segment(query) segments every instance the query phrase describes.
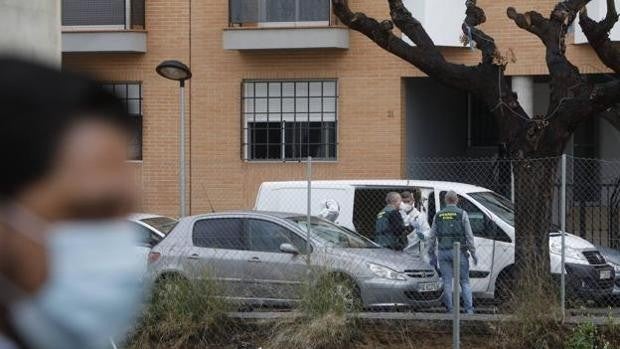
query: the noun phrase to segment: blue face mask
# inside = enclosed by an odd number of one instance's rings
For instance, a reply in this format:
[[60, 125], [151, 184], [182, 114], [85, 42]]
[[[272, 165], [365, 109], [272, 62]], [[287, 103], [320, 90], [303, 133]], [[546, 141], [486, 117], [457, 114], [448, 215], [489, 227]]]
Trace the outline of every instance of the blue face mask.
[[130, 330], [143, 303], [147, 288], [143, 281], [146, 271], [146, 265], [135, 248], [139, 240], [137, 233], [128, 223], [116, 221], [103, 221], [99, 222], [80, 222], [55, 225], [46, 235], [45, 242], [49, 258], [49, 275], [46, 283], [37, 294], [13, 302], [8, 306], [12, 325], [23, 340], [34, 349], [71, 349], [110, 348], [110, 342], [112, 338], [120, 339]]

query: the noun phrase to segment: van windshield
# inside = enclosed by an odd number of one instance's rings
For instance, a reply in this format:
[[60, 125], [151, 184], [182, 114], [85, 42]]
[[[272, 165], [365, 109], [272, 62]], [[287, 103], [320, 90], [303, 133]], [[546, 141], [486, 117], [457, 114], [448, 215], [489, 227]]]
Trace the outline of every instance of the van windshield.
[[[356, 233], [343, 227], [338, 226], [330, 222], [320, 219], [312, 218], [310, 223], [311, 225], [311, 232], [314, 236], [327, 243], [333, 246], [341, 248], [354, 248], [359, 249], [376, 248], [380, 248], [380, 246]], [[294, 217], [289, 219], [297, 224], [305, 231], [307, 231], [307, 217]]]
[[506, 198], [496, 193], [492, 192], [480, 192], [476, 193], [469, 193], [468, 195], [472, 198], [477, 201], [487, 209], [493, 213], [501, 219], [512, 226], [515, 224], [514, 217], [514, 206], [512, 202]]

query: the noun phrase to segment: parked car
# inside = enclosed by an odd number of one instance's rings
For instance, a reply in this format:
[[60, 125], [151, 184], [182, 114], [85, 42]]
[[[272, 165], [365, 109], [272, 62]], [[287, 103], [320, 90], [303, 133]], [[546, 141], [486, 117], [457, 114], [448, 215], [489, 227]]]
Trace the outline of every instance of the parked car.
[[151, 214], [140, 213], [138, 214], [134, 214], [128, 217], [129, 222], [134, 225], [140, 236], [140, 244], [136, 246], [138, 253], [144, 257], [145, 264], [147, 263], [148, 255], [152, 247], [153, 247], [165, 238], [166, 234], [170, 232], [178, 222], [177, 220], [169, 217]]
[[[298, 214], [243, 211], [239, 212], [219, 213], [183, 218], [164, 240], [153, 248], [149, 259], [151, 273], [157, 280], [179, 276], [188, 279], [207, 277], [216, 281], [225, 291], [226, 297], [244, 304], [254, 305], [291, 306], [299, 300], [301, 287], [308, 281], [319, 282], [323, 275], [329, 275], [343, 281], [365, 308], [379, 307], [408, 306], [419, 307], [438, 304], [442, 293], [442, 285], [435, 271], [421, 259], [382, 248], [366, 238], [317, 217], [312, 218], [309, 240], [307, 230], [307, 217]], [[309, 255], [311, 268], [306, 261]]]
[[[374, 233], [376, 214], [384, 207], [386, 194], [391, 191], [419, 190], [421, 194], [420, 210], [426, 213], [430, 222], [437, 211], [444, 207], [444, 197], [448, 190], [455, 190], [460, 198], [459, 206], [468, 213], [474, 235], [478, 258], [478, 266], [471, 266], [470, 274], [473, 291], [476, 298], [491, 299], [503, 299], [514, 289], [513, 276], [515, 253], [514, 207], [510, 200], [485, 188], [453, 182], [398, 180], [362, 180], [358, 181], [312, 181], [311, 214], [319, 214], [326, 200], [335, 201], [340, 210], [336, 223], [370, 238]], [[574, 235], [566, 234], [566, 257], [565, 264], [570, 294], [586, 298], [597, 298], [606, 297], [612, 292], [614, 281], [614, 271], [591, 243]], [[261, 185], [257, 196], [255, 210], [286, 211], [303, 214], [307, 211], [307, 181], [296, 182], [266, 182]], [[561, 271], [561, 233], [550, 233], [550, 258], [552, 274], [558, 278]]]
[[616, 305], [620, 305], [620, 250], [607, 247], [598, 246], [598, 248], [601, 253], [608, 263], [610, 265], [615, 269], [615, 286], [613, 292], [613, 297], [612, 302]]

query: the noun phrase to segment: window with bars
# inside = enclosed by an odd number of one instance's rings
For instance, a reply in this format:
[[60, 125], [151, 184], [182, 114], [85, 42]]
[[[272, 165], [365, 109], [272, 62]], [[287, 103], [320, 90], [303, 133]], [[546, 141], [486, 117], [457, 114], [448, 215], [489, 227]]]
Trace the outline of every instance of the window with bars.
[[129, 160], [142, 160], [142, 114], [143, 110], [142, 105], [143, 98], [142, 91], [142, 85], [138, 82], [131, 82], [129, 83], [107, 83], [103, 84], [104, 88], [113, 93], [122, 100], [127, 109], [127, 110], [131, 117], [132, 133], [132, 137], [128, 153]]
[[284, 81], [252, 81], [243, 81], [242, 94], [242, 108], [243, 134], [242, 151], [244, 160], [255, 161], [299, 161], [311, 156], [314, 160], [333, 161], [337, 159], [337, 103], [338, 97], [336, 80]]

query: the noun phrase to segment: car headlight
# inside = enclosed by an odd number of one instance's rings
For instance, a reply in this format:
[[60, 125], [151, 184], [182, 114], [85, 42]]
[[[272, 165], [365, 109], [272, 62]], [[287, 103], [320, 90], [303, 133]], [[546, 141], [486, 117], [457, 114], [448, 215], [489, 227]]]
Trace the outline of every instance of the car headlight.
[[395, 280], [406, 281], [406, 277], [400, 273], [395, 271], [391, 269], [380, 265], [369, 263], [368, 262], [368, 267], [370, 271], [378, 277], [391, 280]]
[[[565, 246], [565, 257], [567, 258], [584, 261], [588, 261], [587, 260], [581, 251], [570, 247], [569, 246]], [[562, 247], [561, 243], [554, 242], [550, 244], [550, 252], [554, 254], [561, 255], [562, 253]]]

